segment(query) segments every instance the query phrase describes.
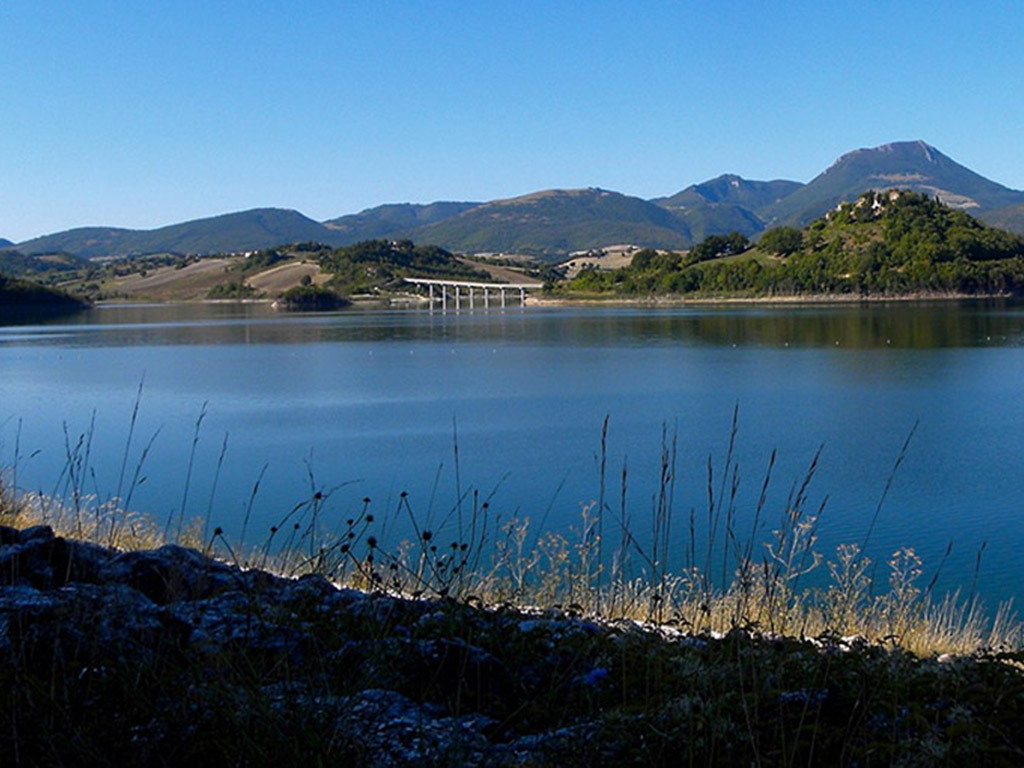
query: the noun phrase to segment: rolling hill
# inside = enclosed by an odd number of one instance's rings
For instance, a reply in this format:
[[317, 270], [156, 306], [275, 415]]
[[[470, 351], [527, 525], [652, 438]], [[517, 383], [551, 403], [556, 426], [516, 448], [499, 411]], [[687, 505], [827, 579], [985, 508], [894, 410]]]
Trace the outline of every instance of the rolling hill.
[[692, 185], [669, 197], [657, 198], [651, 201], [673, 212], [686, 223], [695, 241], [700, 241], [712, 234], [721, 234], [737, 231], [749, 237], [764, 230], [766, 225], [762, 218], [763, 211], [803, 185], [798, 182], [779, 180], [765, 182], [747, 180], [732, 174], [725, 174], [700, 184]]
[[14, 246], [13, 242], [4, 238], [0, 238], [0, 249], [9, 248]]
[[708, 181], [690, 186], [670, 197], [655, 199], [651, 201], [671, 210], [684, 210], [689, 207], [704, 205], [732, 205], [744, 208], [756, 214], [761, 213], [803, 186], [800, 182], [784, 180], [764, 181], [752, 181], [733, 174], [724, 174]]
[[322, 224], [306, 217], [297, 211], [271, 208], [263, 208], [233, 213], [176, 224], [152, 230], [137, 230], [94, 227], [74, 229], [20, 243], [17, 248], [26, 255], [65, 252], [88, 258], [103, 256], [131, 256], [169, 252], [202, 254], [249, 251], [292, 242], [315, 241], [334, 244], [337, 236]]
[[452, 202], [443, 201], [427, 204], [387, 204], [364, 210], [359, 213], [339, 217], [324, 222], [324, 226], [336, 233], [337, 244], [351, 244], [361, 241], [387, 237], [396, 238], [402, 233], [450, 218], [482, 204], [475, 202]]
[[765, 210], [804, 185], [797, 181], [753, 181], [728, 173], [707, 181], [689, 186], [668, 198], [657, 198], [651, 202], [668, 209], [685, 221], [696, 243], [713, 234], [722, 234], [733, 231], [737, 231], [750, 237], [765, 229], [765, 223], [762, 217]]
[[673, 212], [687, 225], [695, 244], [714, 234], [724, 234], [736, 231], [749, 237], [763, 231], [766, 226], [757, 215], [739, 206], [724, 204], [704, 204]]
[[16, 250], [8, 249], [0, 252], [0, 273], [12, 276], [25, 276], [45, 272], [75, 270], [87, 264], [86, 260], [71, 254], [62, 253], [33, 256], [27, 256]]
[[409, 231], [409, 236], [418, 242], [435, 243], [451, 250], [474, 252], [519, 252], [549, 256], [618, 243], [630, 243], [642, 246], [678, 248], [690, 246], [694, 241], [684, 221], [668, 210], [642, 199], [596, 188], [570, 190], [548, 190], [514, 198], [494, 201], [469, 209], [454, 217]]
[[978, 214], [981, 219], [992, 226], [1020, 234], [1024, 234], [1024, 201], [1013, 205], [989, 211], [985, 211]]

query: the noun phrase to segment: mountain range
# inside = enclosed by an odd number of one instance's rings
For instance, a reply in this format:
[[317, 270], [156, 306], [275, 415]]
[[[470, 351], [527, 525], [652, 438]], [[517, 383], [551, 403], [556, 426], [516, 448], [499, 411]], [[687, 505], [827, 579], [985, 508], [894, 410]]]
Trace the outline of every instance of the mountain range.
[[519, 197], [485, 202], [449, 202], [389, 204], [319, 222], [293, 210], [263, 208], [201, 219], [150, 230], [93, 227], [73, 229], [21, 242], [12, 246], [25, 255], [62, 252], [86, 258], [171, 253], [242, 252], [293, 242], [314, 241], [337, 246], [374, 238], [407, 239], [464, 252], [522, 252], [553, 259], [571, 252], [618, 244], [675, 249], [686, 248], [710, 235], [737, 231], [751, 237], [768, 228], [783, 225], [800, 226], [868, 190], [896, 187], [925, 193], [996, 226], [1024, 234], [1024, 191], [1010, 189], [967, 169], [923, 141], [893, 143], [846, 153], [807, 184], [786, 180], [756, 181], [729, 174], [687, 187], [672, 195], [648, 200], [598, 188], [539, 191]]

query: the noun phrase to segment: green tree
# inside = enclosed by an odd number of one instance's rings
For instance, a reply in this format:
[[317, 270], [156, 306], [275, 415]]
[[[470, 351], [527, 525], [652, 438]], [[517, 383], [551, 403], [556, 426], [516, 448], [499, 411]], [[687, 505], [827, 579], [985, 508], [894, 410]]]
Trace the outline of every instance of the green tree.
[[759, 247], [768, 252], [781, 256], [787, 256], [803, 248], [803, 233], [798, 229], [791, 227], [778, 227], [764, 232], [758, 243]]
[[629, 266], [635, 270], [642, 270], [647, 268], [658, 254], [656, 250], [645, 248], [634, 254]]
[[734, 231], [726, 235], [711, 234], [690, 250], [686, 260], [688, 264], [693, 264], [735, 254], [741, 253], [749, 248], [749, 240], [741, 233]]

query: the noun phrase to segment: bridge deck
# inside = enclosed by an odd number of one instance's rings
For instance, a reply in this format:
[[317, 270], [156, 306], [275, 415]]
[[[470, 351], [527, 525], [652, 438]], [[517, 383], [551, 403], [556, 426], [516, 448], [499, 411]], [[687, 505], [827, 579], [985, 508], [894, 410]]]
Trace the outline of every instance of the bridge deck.
[[475, 309], [475, 292], [480, 289], [483, 293], [483, 308], [489, 308], [491, 292], [497, 293], [500, 297], [500, 305], [503, 309], [506, 305], [506, 291], [518, 292], [520, 306], [525, 306], [526, 291], [542, 289], [542, 283], [487, 283], [479, 282], [405, 277], [404, 281], [408, 283], [428, 287], [431, 305], [435, 303], [435, 287], [440, 289], [442, 309], [447, 310], [450, 292], [456, 311], [460, 308], [464, 288], [468, 294], [469, 309]]
[[507, 290], [536, 290], [541, 289], [543, 284], [539, 282], [531, 283], [491, 283], [477, 282], [405, 277], [404, 281], [409, 283], [427, 285], [435, 285], [449, 287], [467, 287], [496, 290], [506, 289]]

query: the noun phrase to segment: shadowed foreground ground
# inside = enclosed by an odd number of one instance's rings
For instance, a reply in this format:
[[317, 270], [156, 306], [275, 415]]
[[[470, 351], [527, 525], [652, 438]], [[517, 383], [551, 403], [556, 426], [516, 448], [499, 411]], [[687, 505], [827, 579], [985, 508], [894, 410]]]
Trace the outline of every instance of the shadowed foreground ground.
[[1015, 654], [927, 658], [847, 639], [760, 639], [738, 630], [723, 636], [691, 636], [669, 629], [645, 629], [632, 622], [599, 623], [558, 611], [536, 612], [447, 601], [413, 600], [336, 588], [319, 575], [287, 580], [259, 570], [243, 571], [179, 546], [125, 553], [58, 537], [46, 525], [27, 529], [0, 528], [0, 765], [523, 765], [931, 765], [969, 759], [988, 765], [1024, 764], [1024, 684]]

